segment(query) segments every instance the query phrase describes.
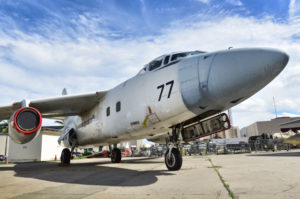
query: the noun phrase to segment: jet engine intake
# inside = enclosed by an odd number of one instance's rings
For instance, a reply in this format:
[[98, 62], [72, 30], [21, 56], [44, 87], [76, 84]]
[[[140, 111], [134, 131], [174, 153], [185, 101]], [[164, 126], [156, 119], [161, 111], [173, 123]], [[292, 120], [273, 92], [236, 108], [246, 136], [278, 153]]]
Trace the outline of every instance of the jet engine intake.
[[23, 144], [27, 143], [35, 138], [39, 133], [41, 129], [42, 121], [42, 117], [39, 111], [36, 109], [32, 107], [23, 107], [15, 112], [10, 118], [8, 126], [9, 130], [8, 132], [13, 141], [19, 144]]

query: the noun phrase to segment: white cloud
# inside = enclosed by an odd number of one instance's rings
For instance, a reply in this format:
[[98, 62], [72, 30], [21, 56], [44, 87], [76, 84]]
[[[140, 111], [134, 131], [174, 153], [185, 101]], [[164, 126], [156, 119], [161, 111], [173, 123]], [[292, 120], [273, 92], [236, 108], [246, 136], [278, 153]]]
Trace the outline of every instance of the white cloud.
[[298, 0], [290, 0], [289, 9], [289, 19], [291, 24], [299, 29], [300, 29], [300, 1]]
[[210, 0], [195, 0], [197, 1], [205, 4], [208, 4], [212, 1]]
[[279, 117], [300, 117], [300, 115], [298, 114], [296, 114], [284, 112], [280, 114]]
[[296, 0], [290, 0], [289, 9], [289, 13], [290, 17], [294, 17], [297, 10], [297, 7]]
[[239, 0], [227, 0], [225, 1], [233, 5], [238, 6], [242, 6], [243, 5], [241, 1]]

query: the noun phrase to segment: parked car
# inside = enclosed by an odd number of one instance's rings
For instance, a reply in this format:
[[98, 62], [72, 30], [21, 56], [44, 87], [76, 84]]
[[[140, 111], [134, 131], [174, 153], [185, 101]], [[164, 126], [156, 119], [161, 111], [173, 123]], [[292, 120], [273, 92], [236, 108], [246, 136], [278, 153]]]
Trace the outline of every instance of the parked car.
[[89, 158], [105, 158], [110, 157], [110, 152], [108, 150], [104, 150], [98, 153], [95, 153], [88, 156], [86, 157]]
[[131, 149], [127, 148], [123, 149], [119, 149], [121, 150], [122, 157], [131, 157], [132, 156], [132, 152]]
[[4, 155], [0, 155], [0, 161], [5, 161], [6, 160], [6, 156]]
[[78, 152], [74, 152], [73, 154], [77, 157], [82, 157], [82, 153]]

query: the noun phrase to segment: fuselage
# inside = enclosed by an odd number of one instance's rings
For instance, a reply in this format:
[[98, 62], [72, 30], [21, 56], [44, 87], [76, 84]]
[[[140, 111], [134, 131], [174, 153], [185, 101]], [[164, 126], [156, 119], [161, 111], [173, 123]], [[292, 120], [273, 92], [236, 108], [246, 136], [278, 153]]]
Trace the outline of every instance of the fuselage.
[[144, 138], [150, 138], [157, 135], [169, 132], [171, 127], [194, 117], [201, 115], [209, 116], [223, 111], [247, 99], [265, 86], [280, 73], [288, 62], [288, 56], [281, 51], [270, 49], [250, 48], [252, 49], [234, 49], [209, 53], [201, 52], [175, 53], [159, 57], [148, 64], [135, 76], [112, 89], [108, 91], [104, 98], [91, 110], [79, 116], [68, 117], [65, 121], [64, 131], [73, 128], [76, 132], [78, 145], [105, 145], [118, 143], [122, 141], [133, 140]]

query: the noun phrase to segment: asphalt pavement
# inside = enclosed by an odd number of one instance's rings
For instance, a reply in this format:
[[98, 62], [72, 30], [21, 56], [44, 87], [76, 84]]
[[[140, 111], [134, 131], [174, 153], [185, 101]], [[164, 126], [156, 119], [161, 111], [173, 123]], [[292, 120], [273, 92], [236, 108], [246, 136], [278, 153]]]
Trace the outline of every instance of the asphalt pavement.
[[124, 158], [121, 164], [112, 164], [109, 159], [93, 159], [73, 160], [70, 166], [66, 167], [58, 166], [58, 162], [49, 162], [0, 165], [0, 198], [20, 198], [24, 199], [47, 198], [83, 198], [87, 199], [98, 198], [124, 198], [128, 199], [141, 198], [258, 198], [300, 198], [300, 150], [285, 152], [275, 152], [244, 154], [214, 155], [206, 156], [187, 156], [183, 157], [183, 165], [181, 170], [177, 171], [168, 171], [165, 166], [163, 158]]

